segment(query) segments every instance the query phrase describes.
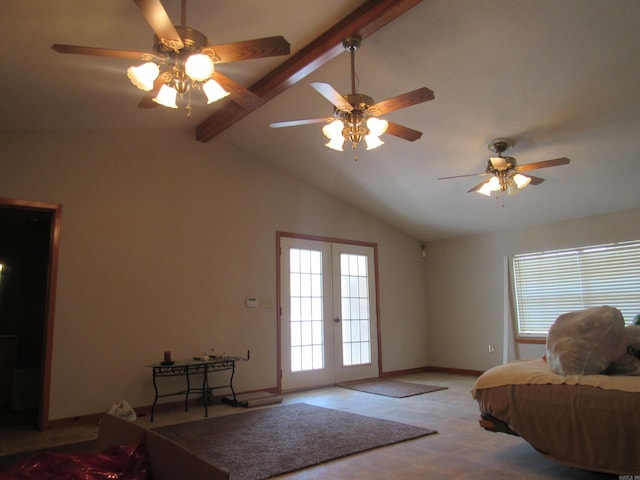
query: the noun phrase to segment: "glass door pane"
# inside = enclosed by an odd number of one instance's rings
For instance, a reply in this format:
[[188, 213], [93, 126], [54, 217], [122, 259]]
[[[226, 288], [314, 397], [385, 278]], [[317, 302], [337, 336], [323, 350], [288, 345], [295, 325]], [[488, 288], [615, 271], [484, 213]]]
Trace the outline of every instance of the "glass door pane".
[[280, 291], [281, 370], [281, 386], [283, 390], [292, 390], [334, 383], [334, 372], [333, 363], [334, 355], [331, 276], [331, 252], [330, 245], [323, 242], [283, 237], [280, 241], [280, 276], [281, 280]]
[[368, 275], [367, 256], [361, 255], [341, 253], [340, 259], [342, 329], [343, 366], [359, 365], [371, 363], [371, 348]]
[[290, 333], [291, 343], [291, 371], [296, 372], [310, 370], [321, 369], [325, 367], [323, 326], [324, 316], [323, 312], [322, 263], [322, 251], [292, 248], [289, 250], [290, 262]]
[[333, 269], [333, 296], [336, 328], [334, 336], [335, 366], [335, 383], [367, 378], [374, 378], [379, 375], [378, 354], [378, 334], [375, 269], [375, 249], [371, 246], [334, 243], [332, 247]]

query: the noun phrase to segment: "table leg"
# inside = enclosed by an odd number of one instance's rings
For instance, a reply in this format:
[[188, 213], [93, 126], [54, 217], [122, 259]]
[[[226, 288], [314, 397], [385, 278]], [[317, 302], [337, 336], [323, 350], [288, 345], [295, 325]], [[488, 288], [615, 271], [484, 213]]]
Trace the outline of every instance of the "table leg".
[[154, 368], [153, 377], [153, 384], [155, 392], [155, 397], [152, 405], [150, 421], [153, 422], [154, 420], [154, 414], [155, 408], [158, 398], [158, 389], [156, 381], [156, 372]]
[[205, 417], [208, 417], [208, 366], [206, 363], [204, 366], [204, 376], [203, 380], [202, 391], [204, 403], [205, 413]]
[[232, 364], [230, 380], [229, 385], [230, 388], [233, 396], [233, 404], [237, 403], [237, 401], [235, 391], [233, 387], [233, 383], [235, 372], [235, 360]]
[[190, 374], [189, 376], [190, 369], [188, 365], [186, 368], [186, 379], [187, 387], [185, 399], [185, 412], [188, 411], [188, 399], [190, 391]]

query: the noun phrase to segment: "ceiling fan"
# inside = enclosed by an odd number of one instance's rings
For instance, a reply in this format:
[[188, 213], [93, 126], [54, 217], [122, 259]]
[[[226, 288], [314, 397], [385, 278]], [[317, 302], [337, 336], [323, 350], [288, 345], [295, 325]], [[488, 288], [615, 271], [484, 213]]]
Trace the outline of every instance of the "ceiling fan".
[[314, 82], [310, 85], [319, 93], [334, 105], [333, 116], [310, 119], [276, 122], [269, 124], [273, 128], [287, 127], [320, 123], [324, 123], [323, 132], [330, 141], [325, 145], [333, 150], [343, 151], [343, 145], [345, 141], [350, 141], [354, 151], [359, 142], [364, 139], [367, 144], [367, 150], [376, 148], [384, 143], [379, 137], [385, 132], [409, 141], [415, 141], [421, 137], [422, 133], [407, 127], [381, 119], [376, 117], [390, 112], [434, 99], [434, 93], [429, 89], [425, 87], [375, 103], [370, 96], [362, 94], [356, 92], [355, 53], [361, 44], [361, 37], [356, 34], [343, 40], [343, 46], [351, 55], [351, 93], [343, 96], [336, 91], [330, 84], [322, 82]]
[[489, 150], [499, 155], [488, 159], [485, 172], [465, 175], [442, 177], [437, 180], [476, 176], [491, 176], [466, 192], [477, 192], [490, 197], [493, 191], [506, 191], [510, 194], [515, 193], [529, 185], [539, 185], [545, 179], [522, 173], [537, 169], [569, 164], [570, 160], [565, 157], [521, 165], [517, 165], [515, 158], [501, 155], [514, 146], [514, 142], [506, 138], [499, 138], [491, 141], [488, 146]]
[[209, 45], [207, 37], [199, 31], [186, 26], [186, 0], [182, 0], [181, 22], [179, 26], [173, 24], [160, 0], [134, 0], [154, 32], [153, 53], [92, 47], [58, 44], [53, 44], [52, 49], [60, 53], [75, 54], [121, 58], [147, 62], [137, 67], [128, 68], [129, 79], [141, 90], [149, 92], [140, 102], [138, 106], [144, 108], [160, 105], [177, 108], [176, 98], [188, 95], [187, 113], [190, 117], [191, 107], [190, 96], [192, 90], [202, 90], [210, 103], [228, 95], [236, 102], [248, 110], [254, 110], [263, 104], [264, 100], [239, 84], [214, 69], [214, 64], [284, 55], [290, 54], [290, 44], [281, 36], [276, 36], [217, 45]]

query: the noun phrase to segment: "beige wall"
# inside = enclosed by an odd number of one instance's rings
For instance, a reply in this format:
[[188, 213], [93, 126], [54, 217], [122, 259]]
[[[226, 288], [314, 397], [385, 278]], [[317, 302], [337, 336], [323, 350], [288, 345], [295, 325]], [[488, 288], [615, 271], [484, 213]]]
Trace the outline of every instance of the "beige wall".
[[[514, 254], [640, 239], [640, 208], [629, 211], [540, 226], [526, 229], [506, 231], [429, 243], [427, 247], [428, 255], [426, 262], [429, 327], [429, 365], [464, 369], [485, 370], [502, 363], [503, 359], [530, 358], [544, 355], [544, 345], [515, 345], [511, 331], [505, 336], [505, 326], [511, 327], [511, 318], [505, 314], [506, 272], [506, 257]], [[496, 347], [494, 353], [487, 352], [489, 343]]]
[[[143, 366], [161, 360], [164, 350], [171, 350], [177, 359], [207, 352], [211, 348], [239, 354], [251, 349], [251, 361], [240, 365], [236, 377], [239, 392], [276, 386], [276, 277], [275, 240], [277, 230], [373, 242], [379, 245], [380, 297], [383, 371], [391, 371], [428, 366], [425, 277], [418, 241], [353, 208], [218, 141], [205, 144], [194, 141], [192, 132], [125, 132], [95, 133], [1, 134], [3, 153], [0, 159], [0, 197], [57, 203], [63, 206], [53, 355], [50, 420], [103, 411], [122, 398], [136, 406], [149, 405], [153, 398], [150, 370]], [[247, 309], [243, 303], [247, 296], [272, 297], [273, 308]]]
[[[275, 234], [277, 230], [373, 242], [379, 244], [381, 330], [384, 372], [428, 366], [481, 370], [500, 364], [502, 359], [542, 355], [541, 347], [517, 350], [509, 335], [505, 344], [505, 257], [517, 253], [640, 238], [640, 210], [518, 230], [428, 243], [426, 260], [421, 259], [419, 241], [219, 141], [204, 144], [194, 141], [191, 133], [120, 132], [88, 133], [0, 134], [4, 152], [0, 158], [0, 197], [58, 203], [63, 205], [53, 357], [50, 420], [100, 412], [122, 398], [136, 406], [149, 405], [153, 397], [150, 372], [144, 365], [161, 360], [163, 350], [172, 350], [174, 358], [183, 358], [215, 349], [234, 353], [253, 352], [251, 361], [238, 367], [237, 386], [240, 391], [268, 388], [276, 385], [276, 308], [247, 309], [243, 304], [246, 296], [271, 297], [275, 306]], [[495, 354], [486, 351], [489, 343], [496, 346]]]

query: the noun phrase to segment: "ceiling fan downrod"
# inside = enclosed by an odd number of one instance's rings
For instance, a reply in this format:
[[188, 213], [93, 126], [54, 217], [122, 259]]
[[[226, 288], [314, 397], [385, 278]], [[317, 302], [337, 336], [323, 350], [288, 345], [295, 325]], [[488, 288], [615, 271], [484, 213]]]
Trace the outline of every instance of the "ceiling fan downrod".
[[355, 54], [356, 50], [360, 47], [361, 43], [361, 37], [358, 35], [352, 35], [343, 40], [343, 46], [346, 51], [350, 52], [351, 66], [351, 91], [352, 95], [356, 95], [355, 66]]
[[181, 9], [181, 26], [186, 27], [186, 23], [187, 5], [187, 0], [182, 0]]

